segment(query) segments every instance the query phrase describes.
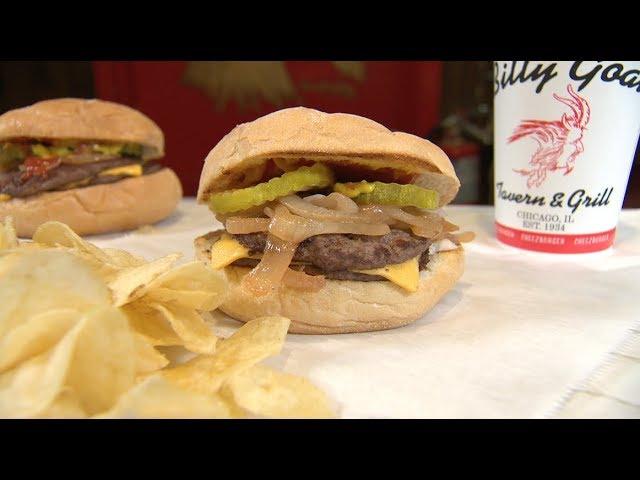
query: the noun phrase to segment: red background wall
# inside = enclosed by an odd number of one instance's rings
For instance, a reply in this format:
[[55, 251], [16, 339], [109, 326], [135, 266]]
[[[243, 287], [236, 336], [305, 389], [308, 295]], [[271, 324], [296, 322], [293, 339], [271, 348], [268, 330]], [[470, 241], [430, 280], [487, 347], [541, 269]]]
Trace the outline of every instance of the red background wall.
[[[165, 133], [166, 153], [164, 163], [174, 169], [181, 178], [186, 196], [195, 194], [204, 157], [217, 142], [237, 124], [249, 121], [280, 108], [297, 105], [302, 105], [330, 112], [340, 111], [362, 115], [373, 119], [393, 130], [400, 130], [424, 136], [439, 120], [442, 79], [442, 62], [351, 62], [359, 64], [346, 73], [331, 62], [269, 62], [282, 69], [296, 93], [279, 104], [277, 87], [273, 97], [255, 91], [257, 101], [252, 105], [244, 108], [231, 95], [221, 110], [217, 109], [215, 96], [207, 95], [204, 89], [185, 81], [187, 62], [93, 62], [96, 97], [126, 104], [138, 109], [156, 121]], [[260, 79], [260, 71], [253, 71], [253, 67], [270, 70], [272, 66], [259, 62], [243, 63], [246, 73], [243, 77], [219, 79], [217, 90], [218, 97], [237, 91], [255, 90], [272, 83]], [[206, 62], [211, 65], [229, 62]]]

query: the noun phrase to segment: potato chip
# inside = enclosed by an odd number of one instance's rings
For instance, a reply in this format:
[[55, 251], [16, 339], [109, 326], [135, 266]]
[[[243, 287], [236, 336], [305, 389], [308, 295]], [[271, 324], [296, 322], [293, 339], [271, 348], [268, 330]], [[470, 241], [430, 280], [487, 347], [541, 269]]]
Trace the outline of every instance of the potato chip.
[[[38, 227], [32, 243], [18, 243], [12, 222], [9, 218], [0, 225], [0, 417], [21, 418], [238, 418], [247, 416], [324, 417], [331, 415], [326, 396], [304, 379], [255, 365], [281, 350], [290, 321], [282, 317], [264, 317], [245, 324], [226, 340], [220, 342], [212, 330], [214, 320], [221, 314], [215, 310], [224, 300], [228, 287], [224, 274], [212, 270], [199, 261], [172, 268], [180, 254], [169, 255], [152, 262], [119, 249], [101, 249], [78, 236], [67, 226], [58, 222], [49, 222]], [[185, 349], [200, 355], [174, 368], [166, 369], [170, 361], [156, 346], [176, 346], [172, 362], [184, 361]]]
[[104, 282], [108, 285], [123, 268], [111, 263], [105, 263], [98, 260], [94, 257], [84, 252], [81, 252], [63, 247], [65, 251], [73, 254], [80, 258], [98, 274]]
[[142, 335], [134, 333], [134, 347], [136, 358], [135, 370], [137, 375], [150, 373], [163, 368], [170, 362], [165, 356], [148, 343]]
[[221, 273], [210, 269], [202, 262], [194, 261], [193, 262], [182, 264], [169, 271], [164, 273], [152, 282], [152, 288], [163, 286], [162, 287], [180, 290], [205, 290], [210, 285], [214, 285], [214, 290], [219, 290], [218, 286], [222, 283], [224, 284], [224, 279]]
[[88, 416], [82, 408], [78, 399], [74, 392], [70, 388], [66, 388], [61, 391], [53, 402], [43, 411], [35, 416], [33, 418], [44, 419], [79, 419], [88, 418]]
[[80, 314], [74, 309], [59, 309], [45, 312], [29, 317], [22, 323], [18, 325], [0, 339], [0, 374], [21, 362], [45, 352], [54, 346], [79, 320]]
[[132, 254], [126, 251], [118, 249], [105, 248], [101, 250], [110, 258], [109, 263], [116, 266], [128, 268], [129, 267], [135, 267], [143, 265], [148, 262], [145, 259]]
[[162, 313], [178, 336], [182, 340], [181, 344], [187, 349], [195, 353], [210, 354], [215, 351], [217, 340], [211, 329], [196, 310], [183, 307], [176, 304], [169, 304], [149, 303], [150, 307]]
[[230, 418], [230, 411], [224, 400], [217, 395], [211, 395], [207, 396], [185, 390], [167, 381], [161, 375], [152, 375], [134, 387], [120, 398], [115, 406], [108, 411], [93, 418], [148, 418]]
[[245, 410], [255, 415], [265, 417], [290, 418], [329, 418], [334, 416], [329, 404], [329, 400], [324, 393], [305, 378], [276, 371], [265, 366], [257, 365], [230, 377], [223, 386], [221, 392], [223, 396], [232, 398], [235, 403]]
[[228, 317], [223, 313], [217, 310], [212, 310], [208, 311], [201, 311], [199, 312], [205, 322], [211, 327], [213, 327], [219, 323], [224, 320], [228, 320]]
[[214, 310], [224, 301], [228, 288], [226, 277], [222, 272], [215, 271], [203, 263], [196, 261], [179, 266], [161, 275], [152, 282], [146, 295], [151, 300], [162, 302], [172, 302], [185, 307], [205, 311]]
[[247, 411], [236, 404], [232, 397], [226, 396], [222, 393], [219, 393], [220, 398], [225, 401], [230, 413], [232, 419], [240, 419], [249, 417], [248, 411]]
[[83, 325], [79, 321], [54, 348], [25, 362], [21, 363], [18, 367], [0, 375], [0, 418], [28, 418], [33, 417], [45, 411], [55, 400], [63, 388], [68, 369], [73, 357], [76, 344]]
[[120, 308], [128, 319], [131, 327], [149, 344], [153, 346], [171, 346], [182, 345], [182, 341], [176, 333], [166, 317], [159, 311], [148, 306], [145, 302], [139, 301], [135, 301]]
[[6, 249], [10, 249], [18, 247], [19, 243], [14, 225], [13, 217], [6, 217], [3, 222], [0, 226], [0, 250]]
[[220, 343], [214, 355], [208, 356], [199, 356], [177, 367], [163, 370], [163, 375], [169, 380], [185, 388], [205, 394], [212, 394], [217, 392], [224, 381], [231, 376], [247, 369], [268, 357], [279, 353], [283, 344], [290, 322], [288, 318], [273, 316], [275, 317], [261, 317], [246, 323], [241, 327], [229, 338]]
[[124, 269], [118, 273], [114, 279], [109, 282], [109, 287], [112, 291], [114, 306], [121, 306], [131, 302], [143, 296], [148, 290], [152, 281], [156, 278], [170, 269], [173, 264], [182, 255], [178, 254], [171, 254], [154, 261], [135, 267]]
[[143, 297], [150, 302], [167, 303], [171, 303], [195, 310], [208, 311], [218, 307], [218, 301], [216, 295], [206, 291], [197, 291], [175, 290], [159, 287], [151, 290]]
[[32, 240], [38, 243], [51, 246], [56, 246], [58, 245], [74, 249], [80, 252], [87, 254], [104, 263], [109, 263], [110, 257], [98, 247], [84, 240], [71, 229], [70, 227], [63, 223], [55, 221], [50, 221], [39, 226], [33, 235]]
[[88, 265], [72, 254], [63, 251], [41, 250], [32, 250], [19, 251], [0, 257], [0, 339], [18, 325], [35, 315], [61, 308], [72, 308], [79, 311], [84, 311], [98, 305], [111, 303], [110, 293], [103, 281]]
[[134, 335], [124, 314], [114, 307], [101, 307], [87, 314], [81, 321], [81, 328], [67, 376], [65, 384], [74, 390], [83, 409], [90, 415], [106, 410], [115, 404], [119, 396], [134, 385], [137, 359], [134, 344]]

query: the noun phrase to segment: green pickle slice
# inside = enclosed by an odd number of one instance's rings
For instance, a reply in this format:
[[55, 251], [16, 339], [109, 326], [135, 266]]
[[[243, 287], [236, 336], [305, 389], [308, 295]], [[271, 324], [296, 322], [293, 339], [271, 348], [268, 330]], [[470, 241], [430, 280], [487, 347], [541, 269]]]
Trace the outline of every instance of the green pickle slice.
[[31, 144], [31, 150], [32, 154], [38, 157], [42, 158], [55, 157], [53, 156], [60, 157], [65, 156], [71, 153], [71, 148], [62, 146], [63, 147], [50, 146], [48, 147], [42, 144]]
[[94, 144], [92, 147], [93, 151], [101, 154], [108, 155], [119, 155], [123, 149], [124, 145], [122, 144]]
[[401, 206], [401, 207], [412, 206], [427, 209], [434, 209], [438, 208], [439, 200], [439, 195], [436, 191], [420, 187], [416, 185], [403, 185], [395, 183], [371, 182], [361, 181], [363, 182], [337, 183], [334, 186], [334, 191], [341, 193], [353, 199], [356, 203]]
[[318, 163], [309, 167], [302, 167], [267, 181], [251, 187], [233, 190], [211, 194], [209, 200], [210, 209], [216, 213], [224, 214], [248, 209], [296, 192], [317, 188], [327, 187], [333, 183], [333, 177], [331, 171], [324, 165]]

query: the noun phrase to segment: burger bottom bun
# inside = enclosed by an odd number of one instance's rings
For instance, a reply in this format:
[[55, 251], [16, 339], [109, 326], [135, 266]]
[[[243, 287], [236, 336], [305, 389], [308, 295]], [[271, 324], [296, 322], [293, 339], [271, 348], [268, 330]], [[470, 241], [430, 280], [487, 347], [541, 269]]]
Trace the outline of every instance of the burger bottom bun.
[[[251, 269], [243, 267], [226, 267], [225, 272], [230, 284], [230, 293], [220, 309], [226, 314], [245, 323], [260, 316], [283, 315], [292, 321], [288, 332], [307, 334], [327, 334], [375, 331], [396, 328], [413, 322], [433, 307], [454, 285], [464, 271], [464, 252], [462, 248], [450, 251], [441, 252], [431, 257], [426, 270], [422, 271], [417, 292], [411, 293], [388, 281], [363, 282], [353, 281], [327, 280], [325, 285], [319, 292], [305, 292], [281, 286], [278, 292], [262, 297], [256, 297], [242, 290], [239, 282]], [[196, 241], [196, 254], [199, 259], [207, 261], [202, 242]]]
[[9, 201], [0, 203], [0, 220], [11, 215], [14, 219], [17, 233], [20, 237], [31, 237], [39, 225], [48, 221], [59, 221], [65, 223], [80, 235], [87, 235], [121, 231], [157, 222], [169, 216], [175, 209], [182, 196], [182, 187], [176, 174], [170, 168], [164, 168], [158, 172], [142, 176], [129, 178], [112, 183], [62, 191], [48, 192], [25, 198], [15, 198]]

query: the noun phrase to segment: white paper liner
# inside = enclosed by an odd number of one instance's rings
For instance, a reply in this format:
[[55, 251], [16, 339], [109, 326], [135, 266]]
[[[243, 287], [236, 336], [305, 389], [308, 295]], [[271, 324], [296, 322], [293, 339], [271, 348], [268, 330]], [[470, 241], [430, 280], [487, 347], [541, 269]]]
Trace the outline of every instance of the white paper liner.
[[[618, 347], [621, 354], [628, 355], [627, 337], [640, 331], [640, 210], [622, 211], [615, 248], [607, 252], [587, 255], [548, 255], [511, 249], [500, 244], [494, 237], [492, 208], [451, 206], [444, 209], [449, 220], [477, 234], [476, 240], [465, 245], [466, 271], [457, 286], [425, 317], [403, 328], [380, 332], [327, 336], [289, 335], [281, 356], [273, 360], [287, 372], [304, 375], [328, 393], [339, 405], [343, 418], [536, 418], [567, 415], [590, 416], [596, 409], [600, 415], [634, 416], [637, 408], [593, 393], [577, 393], [577, 388], [597, 380], [599, 391], [619, 395], [634, 404], [639, 402], [632, 385], [638, 375], [625, 373], [629, 364], [622, 362], [605, 373], [592, 376]], [[193, 259], [193, 238], [220, 227], [206, 207], [188, 198], [182, 202], [175, 215], [151, 229], [91, 238], [100, 246], [126, 249], [150, 259], [176, 251], [184, 253], [183, 262]], [[239, 323], [229, 319], [219, 327], [228, 335]]]

